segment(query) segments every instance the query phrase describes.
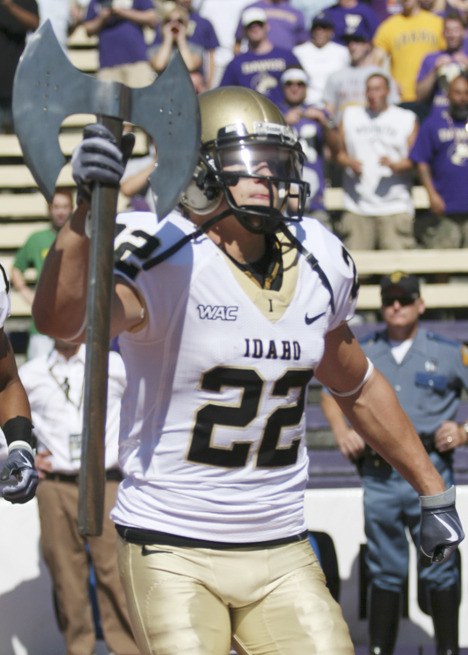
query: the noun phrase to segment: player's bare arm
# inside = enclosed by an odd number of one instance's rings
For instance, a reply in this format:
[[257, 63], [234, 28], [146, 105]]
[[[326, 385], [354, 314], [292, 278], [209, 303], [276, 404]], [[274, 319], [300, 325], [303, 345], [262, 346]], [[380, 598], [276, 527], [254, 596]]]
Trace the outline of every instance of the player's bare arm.
[[414, 428], [403, 411], [392, 388], [380, 372], [374, 369], [365, 383], [360, 386], [366, 375], [369, 364], [360, 346], [345, 323], [326, 335], [324, 357], [316, 372], [317, 378], [330, 389], [345, 394], [356, 388], [356, 392], [349, 396], [334, 395], [335, 399], [355, 430], [404, 477], [422, 495], [432, 495], [443, 492], [445, 488], [443, 481], [433, 466]]
[[[85, 340], [86, 303], [89, 251], [89, 240], [84, 229], [89, 207], [85, 200], [77, 208], [70, 221], [66, 223], [59, 233], [55, 242], [48, 252], [36, 291], [32, 312], [39, 330], [54, 337], [81, 342]], [[111, 322], [111, 337], [125, 330], [135, 329], [142, 320], [144, 314], [141, 301], [132, 289], [127, 284], [119, 282], [114, 285]]]

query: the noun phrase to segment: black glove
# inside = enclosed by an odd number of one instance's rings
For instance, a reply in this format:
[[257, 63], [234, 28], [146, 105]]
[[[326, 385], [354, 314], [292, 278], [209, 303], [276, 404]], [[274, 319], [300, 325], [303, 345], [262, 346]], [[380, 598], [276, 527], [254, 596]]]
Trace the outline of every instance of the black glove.
[[449, 557], [465, 536], [455, 505], [455, 487], [453, 486], [444, 492], [433, 496], [420, 496], [421, 512], [420, 545], [422, 564], [441, 563]]
[[35, 468], [33, 450], [26, 444], [18, 446], [14, 443], [9, 446], [9, 454], [0, 473], [0, 482], [2, 486], [2, 494], [5, 499], [13, 503], [25, 503], [33, 498], [39, 481], [38, 474]]
[[116, 139], [106, 127], [97, 123], [85, 127], [83, 133], [83, 140], [73, 152], [71, 162], [73, 178], [77, 184], [78, 202], [82, 199], [91, 200], [92, 186], [96, 182], [111, 186], [118, 187], [134, 145], [135, 139], [134, 134], [129, 133], [122, 136], [121, 149], [118, 148]]

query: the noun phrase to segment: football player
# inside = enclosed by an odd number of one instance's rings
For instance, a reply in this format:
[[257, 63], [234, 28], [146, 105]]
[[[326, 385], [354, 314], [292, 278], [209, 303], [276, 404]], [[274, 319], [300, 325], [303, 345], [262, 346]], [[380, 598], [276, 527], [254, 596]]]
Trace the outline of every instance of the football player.
[[7, 335], [4, 330], [5, 321], [10, 313], [10, 283], [4, 268], [0, 265], [0, 423], [8, 449], [6, 460], [0, 463], [0, 495], [12, 503], [25, 503], [34, 497], [38, 481], [38, 476], [34, 462], [33, 439], [30, 407], [27, 396], [18, 374], [14, 353]]
[[[313, 374], [333, 391], [341, 407], [369, 444], [391, 462], [421, 495], [423, 522], [421, 545], [431, 557], [446, 558], [463, 537], [452, 488], [447, 490], [388, 384], [366, 358], [346, 323], [353, 313], [358, 287], [354, 263], [338, 239], [313, 219], [300, 220], [308, 189], [302, 178], [303, 154], [298, 140], [275, 105], [257, 92], [241, 87], [223, 87], [199, 95], [202, 130], [200, 158], [192, 180], [181, 199], [181, 208], [158, 223], [152, 214], [127, 214], [116, 241], [117, 264], [113, 291], [112, 334], [117, 335], [128, 378], [121, 425], [120, 461], [125, 475], [112, 515], [120, 536], [119, 556], [136, 642], [144, 655], [227, 655], [232, 639], [240, 654], [296, 655], [304, 652], [349, 655], [355, 652], [341, 610], [332, 598], [315, 555], [309, 545], [303, 508], [309, 463], [304, 437], [304, 405], [307, 386]], [[34, 317], [40, 329], [65, 339], [84, 338], [89, 241], [85, 230], [90, 186], [94, 181], [117, 185], [124, 167], [122, 154], [102, 125], [89, 129], [73, 157], [73, 169], [81, 201], [69, 223], [62, 229], [48, 254], [35, 298]], [[451, 522], [452, 532], [443, 529], [433, 515], [441, 511]], [[293, 197], [299, 214], [290, 218], [286, 208]]]

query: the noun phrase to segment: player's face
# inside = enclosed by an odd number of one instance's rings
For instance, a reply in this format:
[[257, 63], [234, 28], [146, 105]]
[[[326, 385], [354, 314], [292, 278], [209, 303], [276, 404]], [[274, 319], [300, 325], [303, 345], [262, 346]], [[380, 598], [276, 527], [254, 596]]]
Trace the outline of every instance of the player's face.
[[293, 156], [288, 148], [269, 145], [257, 145], [248, 147], [237, 147], [225, 149], [220, 153], [220, 162], [222, 170], [228, 173], [240, 173], [237, 183], [229, 186], [229, 190], [238, 206], [249, 205], [273, 206], [279, 208], [283, 202], [285, 194], [284, 184], [279, 190], [279, 183], [276, 178], [283, 180], [289, 180], [294, 174], [294, 167]]
[[68, 195], [57, 193], [54, 196], [50, 205], [50, 214], [53, 226], [57, 230], [63, 226], [71, 214], [72, 212], [72, 204]]

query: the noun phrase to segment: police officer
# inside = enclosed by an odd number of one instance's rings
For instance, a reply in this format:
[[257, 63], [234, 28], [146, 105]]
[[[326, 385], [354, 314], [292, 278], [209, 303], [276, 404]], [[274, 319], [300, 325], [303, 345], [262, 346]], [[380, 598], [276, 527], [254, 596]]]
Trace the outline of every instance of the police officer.
[[[373, 334], [360, 342], [366, 354], [392, 385], [404, 409], [416, 428], [431, 459], [449, 487], [453, 482], [452, 458], [454, 449], [468, 441], [467, 425], [458, 425], [455, 420], [462, 389], [468, 387], [468, 363], [460, 344], [420, 327], [419, 320], [425, 309], [417, 277], [398, 271], [381, 279], [382, 314], [387, 328]], [[364, 492], [364, 515], [367, 540], [367, 562], [370, 579], [369, 653], [389, 655], [393, 652], [398, 630], [401, 592], [407, 575], [408, 561], [408, 544], [405, 532], [407, 527], [415, 544], [419, 544], [419, 503], [417, 495], [404, 479], [376, 453], [364, 445], [362, 438], [350, 428], [332, 396], [323, 391], [322, 406], [342, 453], [352, 460], [360, 462]], [[438, 655], [458, 654], [458, 635], [459, 577], [455, 559], [451, 558], [440, 565], [425, 567], [419, 565], [418, 575], [433, 622]]]

